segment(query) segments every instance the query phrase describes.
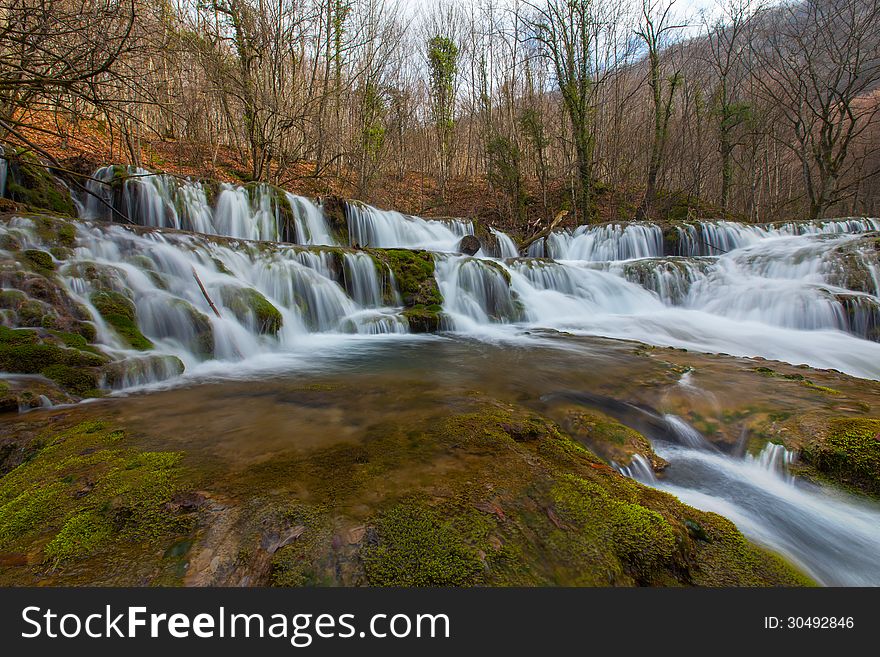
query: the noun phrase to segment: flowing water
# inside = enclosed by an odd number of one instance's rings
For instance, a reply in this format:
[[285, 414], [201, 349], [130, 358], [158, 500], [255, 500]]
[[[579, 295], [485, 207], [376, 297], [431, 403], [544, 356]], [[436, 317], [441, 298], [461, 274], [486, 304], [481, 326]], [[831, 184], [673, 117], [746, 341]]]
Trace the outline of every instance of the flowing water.
[[[346, 210], [348, 242], [356, 246], [414, 248], [434, 251], [436, 280], [443, 297], [445, 336], [411, 336], [392, 271], [366, 251], [325, 248], [338, 244], [319, 203], [266, 186], [210, 185], [129, 168], [121, 182], [115, 168], [96, 171], [92, 197], [77, 199], [82, 218], [72, 256], [56, 264], [66, 291], [93, 314], [100, 344], [117, 358], [133, 364], [113, 384], [122, 390], [173, 386], [219, 376], [253, 380], [339, 370], [388, 377], [387, 386], [414, 370], [441, 390], [450, 385], [497, 388], [538, 400], [567, 382], [571, 389], [598, 388], [615, 380], [620, 396], [637, 389], [638, 367], [614, 362], [627, 340], [741, 357], [760, 357], [837, 370], [860, 378], [880, 380], [880, 280], [875, 242], [859, 236], [880, 229], [877, 219], [860, 219], [759, 226], [717, 222], [678, 226], [673, 243], [658, 224], [605, 225], [557, 232], [531, 245], [523, 258], [508, 235], [494, 231], [493, 257], [457, 255], [459, 240], [475, 232], [471, 221], [424, 219], [353, 203]], [[687, 503], [727, 515], [750, 537], [784, 554], [824, 584], [880, 584], [880, 513], [876, 507], [799, 481], [787, 473], [791, 455], [771, 444], [757, 455], [738, 457], [716, 448], [679, 416], [656, 416], [663, 435], [647, 435], [671, 465], [659, 480], [644, 460], [634, 459], [623, 473], [677, 495]], [[95, 311], [90, 296], [99, 289], [112, 289], [129, 297], [136, 306], [140, 330], [156, 345], [150, 352], [131, 351]], [[25, 248], [47, 248], [33, 219], [16, 218], [0, 226]], [[279, 311], [282, 325], [269, 329], [259, 310], [262, 299]], [[128, 228], [110, 207], [139, 226], [190, 232]], [[565, 332], [568, 337], [548, 337], [547, 328]], [[674, 385], [700, 392], [689, 380]], [[259, 241], [285, 242], [268, 247]]]

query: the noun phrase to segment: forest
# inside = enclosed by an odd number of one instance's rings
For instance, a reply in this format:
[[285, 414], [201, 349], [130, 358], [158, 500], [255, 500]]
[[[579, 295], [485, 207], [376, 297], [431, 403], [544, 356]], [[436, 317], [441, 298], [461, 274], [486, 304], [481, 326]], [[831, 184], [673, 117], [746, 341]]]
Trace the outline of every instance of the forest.
[[314, 195], [335, 192], [424, 215], [482, 215], [507, 228], [537, 225], [568, 209], [574, 224], [606, 220], [719, 216], [755, 221], [877, 214], [880, 174], [880, 4], [875, 0], [810, 0], [780, 4], [749, 0], [724, 0], [698, 11], [680, 0], [534, 0], [415, 3], [374, 0], [3, 0], [0, 44], [0, 141], [56, 161], [125, 162], [159, 171], [241, 181], [263, 181]]

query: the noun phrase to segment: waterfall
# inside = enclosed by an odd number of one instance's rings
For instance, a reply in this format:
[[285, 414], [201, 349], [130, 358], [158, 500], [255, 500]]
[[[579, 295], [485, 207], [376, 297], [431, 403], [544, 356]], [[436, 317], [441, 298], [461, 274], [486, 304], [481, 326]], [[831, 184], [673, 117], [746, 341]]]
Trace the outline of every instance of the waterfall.
[[[279, 246], [269, 250], [250, 242], [216, 243], [192, 234], [149, 231], [141, 234], [119, 225], [81, 223], [72, 255], [58, 264], [59, 277], [71, 299], [84, 307], [92, 316], [99, 342], [116, 360], [108, 386], [122, 388], [179, 375], [181, 362], [189, 369], [213, 360], [240, 360], [293, 349], [304, 337], [314, 333], [375, 335], [407, 332], [407, 322], [395, 308], [384, 307], [384, 278], [377, 270], [374, 260], [366, 253], [345, 253], [342, 257], [329, 251], [314, 252], [295, 246]], [[133, 350], [100, 315], [92, 300], [102, 290], [120, 294], [135, 306], [138, 328], [155, 347], [146, 351]], [[16, 219], [0, 225], [0, 238], [9, 236], [26, 248], [48, 249], [32, 219]], [[220, 313], [216, 317], [196, 282], [193, 271]]]
[[663, 234], [660, 226], [652, 224], [633, 224], [624, 225], [614, 224], [598, 226], [580, 226], [573, 232], [564, 231], [551, 233], [546, 239], [546, 256], [559, 260], [606, 261], [663, 256]]
[[649, 485], [656, 483], [657, 479], [649, 461], [642, 455], [637, 453], [632, 455], [632, 459], [629, 466], [618, 467], [618, 470], [624, 475], [630, 478]]
[[382, 305], [382, 288], [374, 260], [368, 253], [353, 253], [345, 252], [344, 257], [345, 288], [350, 296], [361, 306], [374, 308]]
[[796, 461], [797, 453], [788, 450], [782, 445], [768, 442], [757, 455], [746, 454], [746, 462], [752, 463], [765, 470], [776, 473], [784, 480], [789, 483], [794, 483], [795, 479], [789, 472], [789, 466]]
[[661, 478], [655, 478], [645, 459], [634, 456], [631, 466], [617, 469], [623, 474], [676, 496], [685, 504], [724, 515], [751, 539], [785, 556], [822, 584], [842, 586], [876, 585], [880, 578], [880, 567], [875, 557], [880, 537], [880, 513], [875, 505], [835, 492], [830, 492], [793, 478], [786, 470], [795, 457], [781, 445], [767, 444], [758, 455], [736, 458], [704, 447], [707, 443], [697, 431], [672, 416], [665, 416], [676, 435], [685, 439], [674, 445], [646, 433], [656, 453], [669, 463]]
[[504, 232], [491, 228], [490, 230], [496, 239], [497, 251], [494, 255], [502, 259], [519, 257], [519, 252], [513, 240]]
[[473, 222], [455, 219], [447, 220], [439, 220], [425, 219], [388, 210], [383, 210], [359, 203], [348, 203], [347, 208], [348, 226], [351, 244], [363, 247], [421, 249], [449, 253], [457, 251], [457, 244], [463, 236], [473, 234]]
[[695, 429], [679, 417], [671, 414], [666, 414], [664, 419], [670, 430], [671, 434], [675, 436], [681, 444], [689, 448], [705, 450], [706, 449], [714, 449], [710, 443]]
[[[93, 193], [80, 200], [81, 216], [86, 219], [120, 220], [109, 208], [114, 207], [136, 225], [177, 229], [212, 235], [263, 241], [283, 241], [306, 245], [335, 245], [321, 208], [309, 199], [276, 189], [264, 183], [245, 186], [222, 183], [216, 190], [209, 185], [169, 175], [153, 174], [143, 168], [129, 167], [120, 171], [119, 167], [102, 167], [95, 172], [86, 187]], [[216, 198], [212, 203], [208, 197], [216, 192]], [[288, 224], [288, 211], [293, 225]]]
[[296, 231], [295, 239], [286, 241], [293, 241], [298, 244], [311, 245], [335, 245], [336, 243], [332, 236], [322, 209], [309, 199], [287, 192], [286, 196], [294, 216]]
[[503, 267], [495, 262], [464, 256], [437, 256], [435, 272], [439, 287], [444, 299], [443, 309], [450, 318], [464, 318], [478, 324], [486, 324], [492, 322], [500, 322], [504, 323], [516, 321], [521, 317], [521, 307], [508, 281], [509, 275]]
[[771, 237], [777, 237], [807, 235], [835, 235], [861, 233], [880, 230], [880, 220], [869, 218], [849, 218], [814, 222], [793, 222], [778, 224], [743, 224], [729, 221], [705, 222], [677, 226], [678, 244], [677, 252], [671, 255], [695, 256], [718, 255], [732, 251]]

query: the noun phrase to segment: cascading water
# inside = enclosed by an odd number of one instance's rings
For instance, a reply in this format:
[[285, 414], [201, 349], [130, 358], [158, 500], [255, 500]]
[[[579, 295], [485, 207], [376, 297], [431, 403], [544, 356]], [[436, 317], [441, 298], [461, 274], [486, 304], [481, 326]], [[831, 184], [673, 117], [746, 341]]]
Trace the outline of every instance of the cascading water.
[[[525, 323], [536, 328], [548, 328], [742, 356], [756, 356], [837, 369], [866, 378], [880, 378], [880, 346], [857, 338], [878, 339], [880, 298], [868, 291], [854, 292], [842, 286], [850, 277], [861, 281], [864, 288], [872, 291], [877, 252], [844, 230], [873, 225], [870, 221], [828, 223], [825, 230], [786, 236], [774, 234], [717, 257], [674, 258], [598, 261], [552, 261], [529, 259], [492, 262], [492, 267], [506, 271]], [[496, 319], [497, 314], [467, 311], [461, 300], [496, 295], [497, 278], [463, 279], [454, 267], [438, 266], [435, 272], [446, 302], [443, 309], [451, 315], [464, 314], [473, 322], [499, 325], [512, 322], [509, 315]], [[654, 231], [626, 231], [608, 227], [583, 242], [583, 254], [595, 257], [601, 253], [614, 258], [656, 245]], [[607, 245], [595, 241], [599, 234], [607, 235]], [[471, 325], [461, 325], [456, 330], [468, 330]]]
[[656, 477], [645, 457], [636, 455], [629, 467], [618, 468], [620, 472], [645, 484], [669, 492], [691, 506], [721, 514], [730, 519], [749, 537], [786, 556], [822, 584], [844, 586], [877, 585], [880, 580], [880, 564], [875, 557], [880, 540], [880, 506], [802, 482], [788, 472], [788, 467], [795, 457], [782, 446], [768, 443], [758, 455], [736, 458], [705, 447], [709, 444], [694, 428], [675, 416], [665, 416], [681, 444], [669, 443], [649, 434], [656, 453], [670, 463], [660, 478]]
[[720, 255], [770, 237], [827, 234], [860, 233], [880, 230], [880, 220], [869, 218], [851, 218], [816, 222], [795, 222], [779, 224], [750, 225], [727, 221], [713, 222], [705, 222], [676, 227], [678, 236], [676, 253], [668, 255], [697, 256]]
[[[350, 241], [360, 246], [435, 250], [435, 276], [442, 296], [446, 327], [470, 335], [519, 335], [523, 328], [543, 328], [744, 356], [762, 356], [880, 379], [880, 344], [862, 338], [880, 338], [880, 293], [876, 248], [857, 235], [880, 229], [877, 219], [861, 219], [759, 226], [722, 222], [680, 225], [670, 232], [655, 224], [605, 225], [558, 232], [532, 244], [522, 259], [510, 237], [494, 231], [499, 260], [453, 255], [462, 236], [475, 232], [470, 222], [429, 220], [350, 203], [346, 212]], [[127, 388], [189, 372], [229, 370], [227, 361], [257, 360], [294, 352], [314, 336], [398, 334], [407, 332], [393, 275], [367, 251], [259, 245], [244, 239], [294, 242], [305, 246], [335, 244], [320, 205], [266, 185], [214, 187], [140, 170], [105, 168], [88, 184], [104, 203], [90, 196], [79, 199], [82, 217], [118, 221], [108, 204], [139, 225], [225, 236], [222, 240], [172, 232], [135, 230], [119, 225], [80, 224], [72, 255], [52, 261], [68, 293], [92, 315], [99, 345], [116, 359], [103, 382], [110, 388]], [[719, 452], [679, 416], [657, 417], [664, 431], [653, 437], [657, 453], [671, 463], [661, 478], [656, 478], [647, 459], [637, 455], [622, 473], [668, 491], [694, 505], [723, 513], [755, 539], [790, 557], [824, 584], [880, 583], [880, 568], [873, 556], [880, 541], [880, 511], [871, 506], [806, 484], [787, 472], [792, 456], [782, 446], [768, 445], [759, 455], [736, 458]], [[140, 329], [154, 348], [137, 352], [103, 319], [92, 301], [97, 292], [111, 290], [133, 302]], [[0, 225], [0, 237], [9, 237], [16, 250], [49, 249], [33, 219], [17, 218]]]
[[443, 220], [435, 220], [406, 215], [394, 211], [382, 210], [359, 203], [349, 203], [347, 207], [348, 228], [351, 244], [362, 247], [422, 249], [447, 253], [456, 252], [458, 243], [463, 236], [473, 234], [473, 223], [457, 219]]
[[[91, 194], [79, 200], [82, 218], [118, 221], [126, 218], [137, 225], [185, 230], [205, 234], [253, 240], [290, 242], [305, 245], [335, 245], [321, 208], [307, 198], [282, 191], [265, 184], [257, 184], [246, 187], [223, 183], [216, 189], [199, 182], [162, 174], [154, 174], [144, 169], [133, 167], [121, 170], [117, 167], [104, 167], [95, 172], [87, 186]], [[213, 203], [209, 201], [209, 194], [217, 196]]]
[[490, 232], [494, 235], [496, 242], [496, 247], [497, 251], [496, 256], [502, 259], [513, 258], [519, 257], [519, 250], [511, 237], [505, 233], [492, 228]]
[[[188, 370], [209, 360], [242, 360], [262, 354], [290, 350], [309, 333], [361, 333], [370, 335], [407, 332], [407, 323], [394, 308], [384, 307], [384, 281], [390, 278], [378, 272], [376, 262], [368, 254], [346, 253], [338, 262], [334, 253], [305, 251], [293, 246], [266, 250], [251, 242], [217, 243], [192, 235], [150, 231], [140, 234], [117, 225], [80, 224], [74, 254], [59, 264], [58, 272], [71, 297], [91, 312], [100, 343], [120, 361], [111, 387], [123, 388], [180, 374], [179, 358]], [[91, 301], [94, 294], [101, 291], [119, 292], [135, 305], [139, 329], [156, 347], [146, 352], [132, 350], [103, 319]], [[10, 233], [25, 247], [47, 249], [31, 219], [17, 219], [0, 229], [0, 233]], [[201, 282], [220, 315], [215, 316], [197, 282]]]
[[553, 232], [546, 240], [546, 256], [558, 260], [604, 261], [663, 256], [663, 232], [657, 224], [630, 224], [626, 226], [611, 224], [596, 227], [581, 226], [572, 233], [566, 232]]

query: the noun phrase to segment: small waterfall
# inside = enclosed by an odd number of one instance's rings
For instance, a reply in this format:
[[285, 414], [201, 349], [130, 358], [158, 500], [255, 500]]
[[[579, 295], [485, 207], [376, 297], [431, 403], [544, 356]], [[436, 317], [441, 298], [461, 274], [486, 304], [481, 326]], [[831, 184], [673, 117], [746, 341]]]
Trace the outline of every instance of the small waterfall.
[[[103, 167], [97, 170], [86, 186], [93, 193], [80, 200], [81, 216], [86, 219], [116, 220], [120, 219], [109, 207], [114, 207], [137, 225], [185, 230], [204, 234], [263, 241], [284, 241], [307, 245], [335, 245], [321, 208], [308, 199], [279, 190], [266, 184], [254, 184], [247, 187], [223, 183], [215, 190], [209, 185], [168, 175], [154, 174], [142, 168]], [[212, 203], [208, 198], [216, 192], [216, 198]]]
[[767, 443], [757, 455], [747, 454], [745, 457], [746, 461], [753, 464], [762, 469], [775, 473], [784, 479], [787, 483], [794, 483], [795, 477], [789, 473], [789, 466], [797, 461], [797, 453], [787, 450], [783, 445], [774, 443]]
[[364, 307], [374, 308], [382, 305], [382, 287], [373, 258], [368, 253], [353, 253], [345, 252], [344, 257], [344, 273], [345, 287], [349, 295], [359, 304]]
[[671, 432], [681, 444], [690, 448], [704, 450], [708, 449], [713, 451], [714, 447], [702, 436], [702, 434], [676, 415], [666, 414], [664, 419]]
[[213, 234], [255, 240], [280, 241], [284, 233], [281, 223], [281, 213], [275, 191], [267, 185], [263, 184], [254, 185], [249, 189], [239, 186], [223, 184], [217, 199], [213, 230], [207, 232]]
[[446, 314], [453, 318], [461, 317], [477, 324], [502, 323], [518, 321], [522, 317], [521, 307], [510, 286], [508, 278], [509, 274], [500, 264], [467, 256], [437, 256], [435, 267], [435, 275], [444, 300], [443, 308]]
[[491, 228], [490, 230], [496, 239], [497, 251], [494, 255], [502, 259], [513, 258], [519, 257], [519, 252], [513, 240], [504, 232]]
[[[239, 360], [291, 350], [310, 333], [358, 333], [368, 335], [407, 333], [407, 321], [394, 309], [384, 307], [382, 279], [371, 256], [365, 253], [346, 253], [342, 258], [330, 251], [314, 251], [295, 246], [279, 246], [269, 249], [252, 242], [216, 243], [194, 234], [154, 232], [140, 234], [117, 224], [80, 224], [73, 254], [58, 264], [58, 274], [72, 301], [82, 305], [93, 317], [99, 344], [115, 358], [104, 382], [112, 388], [126, 388], [169, 378], [213, 360]], [[146, 351], [133, 350], [102, 317], [93, 302], [96, 293], [117, 293], [134, 306], [139, 330], [155, 347]], [[0, 238], [9, 236], [26, 248], [47, 249], [33, 220], [15, 219], [0, 225]], [[196, 282], [196, 275], [219, 312], [216, 316]]]
[[676, 227], [678, 237], [677, 252], [671, 255], [694, 256], [709, 256], [720, 255], [749, 245], [765, 239], [774, 237], [808, 235], [829, 235], [852, 234], [880, 230], [880, 220], [869, 218], [850, 218], [815, 222], [794, 222], [779, 224], [743, 224], [729, 221], [705, 222]]
[[683, 305], [688, 298], [693, 284], [705, 278], [707, 270], [715, 263], [709, 259], [664, 258], [660, 259], [651, 258], [625, 262], [611, 267], [610, 271], [618, 273], [628, 280], [654, 293], [665, 305]]
[[627, 225], [611, 224], [599, 226], [580, 226], [572, 233], [565, 231], [553, 233], [546, 238], [546, 254], [551, 258], [559, 260], [608, 261], [664, 256], [663, 235], [660, 226], [653, 224], [639, 224], [633, 223]]
[[541, 238], [532, 242], [527, 249], [527, 256], [530, 258], [542, 258], [546, 257], [545, 238]]
[[326, 245], [331, 246], [337, 244], [331, 234], [325, 217], [321, 208], [309, 199], [289, 193], [285, 194], [294, 216], [296, 232], [295, 239], [289, 239], [285, 241], [293, 241], [298, 244], [311, 245]]
[[451, 220], [432, 220], [403, 214], [395, 211], [383, 210], [359, 203], [348, 203], [347, 210], [348, 225], [351, 244], [363, 247], [424, 249], [439, 252], [451, 253], [456, 251], [458, 243], [463, 236], [473, 234], [473, 222], [455, 219]]
[[637, 453], [632, 455], [632, 459], [629, 466], [618, 467], [618, 469], [623, 475], [648, 485], [656, 484], [657, 479], [650, 463], [642, 454]]

